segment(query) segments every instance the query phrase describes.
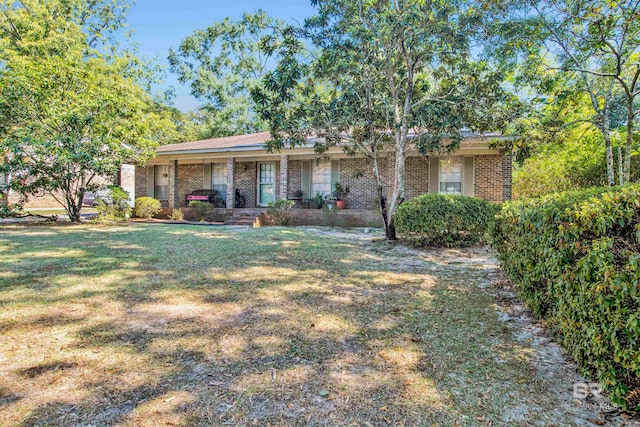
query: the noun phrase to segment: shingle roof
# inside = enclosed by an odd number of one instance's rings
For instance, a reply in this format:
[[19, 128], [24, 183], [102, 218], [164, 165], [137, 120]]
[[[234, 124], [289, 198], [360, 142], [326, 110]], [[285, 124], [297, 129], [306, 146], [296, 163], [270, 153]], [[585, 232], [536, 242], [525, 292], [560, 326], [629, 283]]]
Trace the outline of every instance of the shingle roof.
[[[179, 143], [161, 146], [156, 149], [158, 154], [194, 152], [192, 153], [203, 152], [230, 151], [257, 150], [262, 149], [264, 145], [271, 137], [269, 132], [258, 133], [217, 138], [191, 142]], [[512, 137], [506, 137], [494, 132], [481, 134], [470, 132], [463, 132], [462, 135], [465, 139], [486, 138], [502, 139]], [[307, 146], [313, 146], [313, 140], [309, 140]]]
[[269, 131], [251, 134], [209, 139], [205, 140], [190, 142], [172, 144], [158, 147], [156, 151], [160, 153], [190, 151], [195, 151], [220, 150], [232, 148], [248, 148], [260, 149], [271, 137]]

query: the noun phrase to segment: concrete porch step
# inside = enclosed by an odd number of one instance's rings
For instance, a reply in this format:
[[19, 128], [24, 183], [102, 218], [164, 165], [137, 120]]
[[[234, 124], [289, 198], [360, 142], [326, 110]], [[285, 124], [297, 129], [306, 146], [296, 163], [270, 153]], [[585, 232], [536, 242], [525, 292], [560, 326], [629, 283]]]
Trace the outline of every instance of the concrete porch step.
[[239, 225], [253, 227], [257, 219], [261, 212], [256, 210], [235, 210], [228, 213], [227, 214], [224, 221], [225, 225]]

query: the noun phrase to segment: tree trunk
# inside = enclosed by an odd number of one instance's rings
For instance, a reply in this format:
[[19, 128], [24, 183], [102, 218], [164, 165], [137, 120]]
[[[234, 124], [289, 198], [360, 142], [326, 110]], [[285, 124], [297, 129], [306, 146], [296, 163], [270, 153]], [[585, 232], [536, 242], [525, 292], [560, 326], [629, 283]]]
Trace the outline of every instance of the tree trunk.
[[622, 145], [622, 141], [619, 141], [618, 144], [617, 148], [618, 168], [618, 182], [620, 186], [624, 185], [624, 172], [623, 168], [624, 160]]
[[[377, 194], [381, 211], [381, 214], [385, 230], [385, 234], [389, 240], [395, 240], [395, 227], [391, 231], [391, 223], [388, 214], [387, 210], [386, 197], [384, 193], [384, 185], [380, 174], [377, 155], [374, 151], [372, 160], [373, 164], [373, 170], [374, 176], [376, 180], [376, 186]], [[389, 236], [393, 236], [393, 238], [389, 238]]]
[[610, 132], [608, 114], [605, 109], [603, 116], [602, 123], [600, 129], [603, 135], [605, 141], [606, 149], [607, 178], [608, 187], [615, 186], [615, 173], [614, 160], [613, 149]]
[[71, 222], [76, 223], [80, 222], [81, 216], [82, 202], [84, 194], [84, 191], [80, 191], [77, 195], [77, 199], [69, 192], [65, 192], [65, 210]]
[[393, 217], [391, 217], [386, 227], [385, 226], [385, 231], [386, 239], [392, 241], [398, 240], [397, 239], [395, 225], [393, 219]]
[[633, 144], [634, 114], [633, 103], [633, 99], [628, 105], [627, 127], [626, 144], [624, 152], [624, 159], [622, 175], [624, 177], [624, 181], [623, 185], [631, 182], [631, 155]]

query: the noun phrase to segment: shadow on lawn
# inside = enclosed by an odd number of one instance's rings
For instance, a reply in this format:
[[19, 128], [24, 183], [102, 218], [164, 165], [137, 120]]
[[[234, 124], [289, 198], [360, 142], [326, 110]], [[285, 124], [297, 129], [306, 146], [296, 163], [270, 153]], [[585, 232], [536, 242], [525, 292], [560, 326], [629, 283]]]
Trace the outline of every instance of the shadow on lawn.
[[[181, 228], [170, 232], [163, 226], [138, 226], [113, 233], [108, 229], [52, 228], [47, 238], [26, 232], [18, 239], [9, 233], [0, 239], [0, 245], [11, 243], [11, 261], [1, 261], [1, 269], [18, 274], [1, 284], [2, 304], [59, 309], [84, 307], [77, 316], [35, 314], [0, 326], [3, 332], [64, 331], [69, 335], [64, 362], [33, 364], [14, 373], [22, 380], [45, 379], [54, 372], [77, 372], [63, 386], [72, 385], [82, 392], [78, 398], [42, 400], [20, 423], [24, 425], [90, 423], [95, 425], [176, 423], [194, 425], [229, 423], [346, 424], [354, 422], [384, 425], [452, 422], [483, 414], [499, 415], [500, 408], [512, 403], [499, 390], [517, 380], [527, 381], [529, 362], [498, 323], [490, 299], [467, 282], [488, 276], [485, 268], [470, 264], [464, 274], [441, 272], [435, 277], [425, 261], [421, 268], [403, 266], [401, 253], [393, 256], [365, 245], [310, 235], [298, 230], [256, 230], [251, 232]], [[48, 266], [52, 285], [45, 290], [32, 290], [26, 284], [43, 278], [37, 272]], [[31, 258], [52, 248], [83, 251], [75, 256]], [[492, 352], [499, 349], [511, 368], [504, 370]], [[527, 393], [525, 384], [513, 393]], [[502, 369], [505, 378], [493, 378]], [[514, 379], [512, 369], [522, 374]]]

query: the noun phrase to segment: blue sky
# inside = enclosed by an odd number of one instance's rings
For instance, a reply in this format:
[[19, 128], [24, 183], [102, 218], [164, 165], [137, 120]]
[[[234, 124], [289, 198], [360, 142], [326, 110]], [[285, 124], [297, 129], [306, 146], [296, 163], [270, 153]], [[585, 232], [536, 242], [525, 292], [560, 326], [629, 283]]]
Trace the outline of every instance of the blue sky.
[[[246, 0], [138, 0], [136, 5], [131, 8], [128, 15], [129, 27], [134, 30], [135, 34], [132, 41], [137, 44], [141, 55], [150, 58], [158, 58], [166, 65], [168, 52], [171, 47], [177, 48], [184, 38], [196, 30], [203, 28], [226, 17], [240, 18], [243, 12], [253, 12], [259, 9], [265, 10], [267, 14], [290, 22], [301, 21], [315, 12], [309, 0], [274, 0], [268, 1]], [[175, 76], [168, 73], [164, 84], [157, 89], [162, 90], [174, 86], [177, 96], [173, 104], [184, 111], [191, 110], [198, 105], [196, 100], [191, 97], [189, 88], [179, 84]]]

